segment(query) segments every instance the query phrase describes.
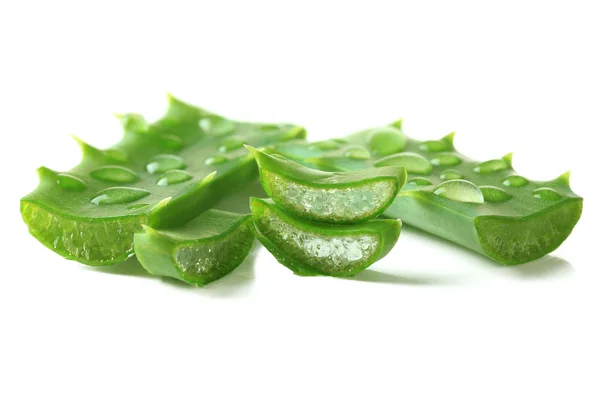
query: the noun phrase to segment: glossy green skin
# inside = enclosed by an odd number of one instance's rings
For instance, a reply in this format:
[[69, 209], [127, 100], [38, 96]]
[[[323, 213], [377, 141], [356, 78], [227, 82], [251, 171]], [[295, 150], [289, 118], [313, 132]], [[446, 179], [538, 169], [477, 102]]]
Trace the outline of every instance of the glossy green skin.
[[[137, 259], [148, 272], [154, 275], [170, 277], [183, 281], [195, 286], [203, 286], [227, 275], [240, 265], [252, 249], [254, 241], [254, 237], [252, 229], [252, 216], [211, 209], [181, 227], [169, 229], [156, 229], [145, 227], [144, 232], [134, 234], [134, 247]], [[194, 273], [184, 270], [177, 261], [176, 256], [178, 249], [188, 247], [197, 247], [226, 242], [227, 237], [241, 232], [242, 237], [237, 237], [234, 244], [227, 242], [225, 251], [228, 255], [228, 259], [208, 271], [201, 273]]]
[[[384, 215], [400, 219], [404, 222], [483, 254], [505, 265], [521, 264], [541, 257], [556, 249], [569, 235], [581, 215], [583, 199], [571, 191], [567, 173], [552, 181], [530, 181], [522, 187], [510, 187], [503, 184], [507, 177], [516, 174], [511, 165], [511, 155], [504, 156], [499, 163], [505, 163], [508, 168], [488, 173], [477, 173], [474, 169], [481, 164], [457, 152], [453, 144], [453, 133], [439, 140], [423, 142], [407, 138], [403, 152], [417, 153], [429, 160], [439, 158], [440, 154], [454, 155], [460, 158], [460, 164], [451, 166], [432, 165], [431, 173], [419, 174], [408, 172], [408, 182]], [[275, 151], [309, 166], [331, 171], [350, 171], [371, 168], [383, 158], [372, 152], [372, 158], [365, 160], [354, 160], [343, 157], [346, 149], [362, 146], [368, 149], [371, 130], [365, 130], [344, 138], [337, 149], [322, 150], [313, 145], [298, 142], [278, 145]], [[458, 171], [466, 179], [478, 186], [492, 186], [503, 189], [513, 198], [499, 202], [469, 203], [452, 200], [433, 194], [436, 187], [445, 180], [440, 177], [448, 169]], [[546, 199], [535, 197], [533, 191], [540, 188], [551, 188], [561, 195], [559, 199]], [[415, 178], [425, 178], [433, 184], [421, 187], [409, 181]], [[389, 125], [401, 129], [401, 121]], [[426, 145], [437, 151], [426, 151]]]
[[[338, 224], [349, 224], [363, 222], [374, 218], [384, 212], [392, 203], [399, 190], [405, 184], [407, 175], [405, 168], [389, 167], [376, 168], [362, 171], [342, 172], [327, 172], [307, 167], [291, 160], [271, 155], [246, 145], [253, 155], [257, 162], [263, 187], [270, 198], [280, 207], [299, 218], [308, 219], [319, 222]], [[374, 207], [362, 218], [349, 216], [345, 219], [335, 219], [331, 217], [304, 212], [300, 213], [296, 209], [288, 207], [279, 197], [275, 196], [270, 181], [266, 179], [264, 170], [278, 175], [288, 181], [298, 183], [314, 189], [354, 189], [370, 183], [387, 181], [393, 184], [395, 189], [387, 202], [380, 207]]]
[[[67, 173], [85, 183], [83, 189], [77, 185], [60, 185], [60, 174], [45, 168], [39, 168], [40, 185], [21, 200], [21, 212], [31, 234], [46, 246], [64, 257], [90, 265], [111, 265], [124, 260], [133, 253], [133, 233], [141, 231], [142, 224], [157, 228], [175, 227], [186, 223], [214, 205], [216, 201], [250, 182], [258, 174], [255, 162], [241, 144], [246, 143], [260, 147], [286, 140], [305, 137], [304, 128], [291, 125], [272, 125], [234, 122], [170, 97], [168, 112], [161, 120], [149, 125], [139, 116], [133, 114], [122, 117], [125, 132], [122, 140], [110, 149], [100, 150], [81, 142], [83, 158], [80, 164]], [[162, 175], [150, 173], [148, 165], [157, 155], [178, 155], [186, 165], [182, 169], [191, 175], [191, 179], [167, 186], [157, 185]], [[104, 205], [91, 203], [101, 191], [115, 187], [144, 189], [150, 193], [139, 200], [120, 204]], [[139, 177], [133, 182], [118, 183], [102, 181], [91, 176], [91, 172], [108, 165], [128, 168]], [[199, 123], [211, 119], [230, 128], [219, 130], [201, 128]], [[209, 165], [205, 160], [212, 156], [225, 156], [227, 162]], [[232, 142], [232, 138], [239, 138], [228, 152], [223, 145]]]
[[[359, 224], [347, 225], [337, 225], [314, 222], [297, 218], [285, 212], [270, 199], [250, 198], [250, 206], [254, 219], [255, 234], [262, 245], [283, 265], [298, 275], [305, 276], [324, 275], [342, 277], [352, 276], [368, 267], [388, 254], [396, 243], [399, 237], [402, 223], [398, 220], [388, 219], [376, 219]], [[301, 231], [314, 233], [326, 236], [346, 236], [362, 234], [373, 234], [379, 238], [379, 246], [373, 255], [349, 272], [345, 273], [332, 273], [327, 271], [323, 265], [310, 265], [301, 260], [291, 252], [281, 248], [269, 238], [269, 233], [262, 230], [259, 221], [263, 215], [266, 208], [275, 214], [281, 219], [294, 226]]]

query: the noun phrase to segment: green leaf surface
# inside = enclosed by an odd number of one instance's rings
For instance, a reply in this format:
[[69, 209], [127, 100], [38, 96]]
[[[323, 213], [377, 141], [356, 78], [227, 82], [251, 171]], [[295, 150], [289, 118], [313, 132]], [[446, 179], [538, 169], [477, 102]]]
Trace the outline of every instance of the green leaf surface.
[[406, 182], [406, 171], [402, 168], [392, 167], [374, 168], [360, 171], [346, 172], [325, 172], [307, 167], [277, 155], [271, 155], [251, 147], [247, 146], [257, 161], [263, 186], [271, 199], [286, 211], [300, 218], [321, 222], [342, 224], [359, 223], [373, 218], [382, 213], [394, 200], [399, 190]]
[[134, 234], [134, 247], [136, 256], [144, 268], [151, 274], [174, 278], [196, 286], [203, 286], [228, 274], [241, 264], [253, 247], [254, 239], [252, 224], [252, 216], [211, 209], [203, 213], [193, 220], [177, 228], [165, 229], [155, 229], [146, 226], [143, 232]]
[[401, 221], [390, 219], [377, 219], [359, 224], [347, 225], [337, 225], [314, 222], [297, 218], [285, 212], [271, 200], [252, 198], [250, 204], [253, 215], [257, 238], [275, 257], [278, 261], [298, 275], [326, 275], [342, 277], [355, 275], [389, 253], [399, 238], [401, 226]]
[[138, 114], [119, 115], [125, 131], [123, 139], [113, 147], [103, 150], [91, 146], [77, 139], [82, 149], [83, 159], [79, 165], [67, 172], [56, 172], [43, 167], [38, 170], [40, 178], [39, 186], [21, 200], [21, 212], [31, 234], [48, 247], [66, 258], [92, 265], [111, 265], [123, 260], [133, 253], [133, 234], [142, 230], [142, 225], [158, 228], [176, 227], [186, 223], [213, 206], [218, 200], [243, 187], [257, 175], [257, 169], [254, 160], [243, 147], [243, 143], [262, 147], [281, 141], [305, 137], [305, 131], [301, 127], [285, 124], [278, 125], [237, 122], [187, 104], [170, 96], [167, 114], [155, 123], [149, 124]]
[[[335, 146], [291, 142], [278, 145], [275, 151], [304, 165], [327, 171], [357, 171], [383, 165], [402, 167], [408, 170], [408, 181], [384, 215], [390, 217], [401, 218], [403, 222], [481, 253], [503, 264], [511, 265], [532, 261], [553, 251], [568, 237], [581, 215], [583, 199], [571, 191], [568, 172], [551, 181], [533, 181], [519, 175], [512, 169], [512, 154], [482, 162], [475, 161], [457, 152], [453, 144], [454, 132], [438, 140], [419, 141], [406, 137], [399, 121], [387, 127], [362, 131], [339, 140], [330, 140]], [[359, 160], [347, 157], [347, 150], [358, 147], [371, 149], [370, 157]], [[402, 149], [389, 155], [388, 148]]]

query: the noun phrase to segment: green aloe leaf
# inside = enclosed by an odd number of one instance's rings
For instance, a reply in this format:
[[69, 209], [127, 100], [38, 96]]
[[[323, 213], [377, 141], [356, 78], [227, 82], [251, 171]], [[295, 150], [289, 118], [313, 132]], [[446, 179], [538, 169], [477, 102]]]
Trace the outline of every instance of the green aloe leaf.
[[355, 225], [335, 225], [314, 222], [296, 218], [286, 213], [271, 200], [252, 198], [250, 204], [253, 215], [257, 238], [275, 257], [278, 261], [298, 275], [326, 275], [342, 277], [351, 276], [363, 270], [386, 255], [393, 248], [400, 234], [401, 222], [397, 220], [377, 219]]
[[79, 165], [67, 172], [56, 172], [43, 167], [38, 170], [40, 178], [39, 186], [21, 200], [21, 212], [31, 234], [46, 246], [66, 258], [92, 265], [111, 265], [123, 260], [133, 253], [133, 235], [145, 225], [155, 228], [177, 227], [193, 219], [228, 194], [246, 185], [257, 173], [255, 162], [243, 147], [244, 143], [260, 147], [280, 141], [304, 137], [305, 130], [299, 126], [247, 123], [233, 121], [170, 97], [167, 114], [155, 123], [147, 124], [140, 115], [130, 114], [120, 116], [125, 130], [123, 139], [112, 148], [101, 150], [79, 141], [83, 152], [83, 159]]
[[156, 229], [146, 226], [143, 232], [134, 234], [134, 247], [137, 258], [145, 269], [152, 274], [162, 276], [171, 277], [198, 286], [203, 286], [228, 274], [241, 264], [253, 247], [254, 239], [252, 224], [252, 216], [211, 209], [203, 213], [195, 219], [180, 227], [169, 229]]
[[[278, 145], [276, 151], [305, 165], [328, 171], [357, 171], [379, 166], [394, 166], [407, 168], [408, 181], [384, 215], [400, 219], [404, 222], [483, 254], [503, 264], [512, 265], [535, 260], [554, 250], [568, 237], [581, 215], [583, 199], [574, 193], [569, 186], [569, 172], [551, 181], [533, 181], [519, 175], [512, 168], [512, 155], [482, 162], [472, 160], [457, 152], [453, 143], [454, 133], [439, 140], [419, 141], [407, 137], [402, 130], [402, 125], [400, 120], [385, 127], [369, 129], [341, 139], [309, 144], [294, 142]], [[349, 150], [364, 149], [369, 157], [356, 158], [349, 155]]]
[[250, 146], [246, 146], [254, 156], [258, 164], [262, 184], [271, 199], [286, 211], [300, 218], [321, 222], [342, 224], [357, 223], [371, 219], [384, 212], [391, 204], [406, 180], [405, 168], [385, 167], [352, 172], [325, 172], [307, 167], [277, 155], [271, 155]]

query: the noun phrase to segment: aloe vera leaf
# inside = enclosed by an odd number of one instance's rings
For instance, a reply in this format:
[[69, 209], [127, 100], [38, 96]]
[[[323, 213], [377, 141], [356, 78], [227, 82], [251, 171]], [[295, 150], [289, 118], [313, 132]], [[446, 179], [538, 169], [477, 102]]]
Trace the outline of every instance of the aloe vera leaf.
[[[354, 171], [385, 165], [391, 165], [407, 168], [408, 181], [384, 215], [390, 217], [401, 218], [403, 222], [483, 254], [503, 264], [512, 265], [532, 261], [553, 251], [568, 237], [581, 215], [583, 199], [574, 193], [569, 186], [569, 172], [551, 181], [533, 181], [516, 174], [512, 167], [512, 154], [493, 160], [482, 162], [474, 161], [457, 152], [453, 143], [454, 133], [450, 134], [439, 140], [419, 141], [407, 137], [402, 130], [402, 125], [400, 120], [385, 127], [365, 130], [336, 141], [330, 140], [335, 145], [323, 146], [323, 142], [308, 144], [293, 142], [276, 146], [276, 151], [305, 165], [329, 171]], [[382, 131], [388, 138], [392, 132], [399, 138], [389, 145], [399, 150], [392, 154], [379, 152], [369, 146], [375, 143], [380, 150], [388, 147], [383, 139], [375, 140]], [[369, 150], [371, 157], [363, 159], [347, 158], [347, 150], [357, 148]]]
[[201, 214], [193, 220], [177, 228], [165, 229], [156, 229], [146, 226], [143, 232], [134, 234], [134, 246], [136, 257], [148, 272], [155, 275], [170, 277], [183, 281], [195, 286], [203, 286], [220, 278], [231, 272], [241, 264], [253, 247], [254, 239], [252, 224], [252, 216], [211, 209]]
[[342, 224], [359, 223], [373, 218], [381, 214], [394, 200], [398, 192], [406, 181], [406, 172], [403, 168], [391, 167], [375, 168], [361, 171], [345, 172], [325, 172], [307, 167], [280, 156], [267, 154], [250, 146], [246, 146], [254, 156], [259, 167], [261, 183], [270, 198], [283, 209], [299, 218], [307, 219], [319, 222]]
[[376, 219], [359, 224], [347, 225], [337, 225], [314, 222], [297, 218], [285, 212], [271, 200], [252, 198], [250, 204], [253, 216], [256, 235], [258, 239], [275, 257], [278, 261], [298, 275], [325, 275], [341, 277], [354, 275], [368, 267], [389, 253], [397, 241], [401, 231], [401, 222], [393, 219]]
[[40, 178], [39, 186], [21, 200], [21, 214], [31, 234], [46, 246], [64, 257], [90, 265], [111, 265], [123, 260], [133, 253], [133, 234], [142, 230], [142, 225], [158, 228], [176, 227], [190, 221], [229, 193], [243, 187], [257, 175], [256, 163], [243, 147], [245, 143], [257, 146], [265, 146], [279, 141], [305, 137], [305, 130], [297, 126], [247, 123], [233, 121], [170, 97], [166, 115], [155, 123], [147, 124], [141, 116], [134, 114], [121, 116], [125, 132], [122, 140], [110, 149], [100, 150], [80, 141], [84, 157], [79, 165], [64, 174], [43, 167], [38, 170]]

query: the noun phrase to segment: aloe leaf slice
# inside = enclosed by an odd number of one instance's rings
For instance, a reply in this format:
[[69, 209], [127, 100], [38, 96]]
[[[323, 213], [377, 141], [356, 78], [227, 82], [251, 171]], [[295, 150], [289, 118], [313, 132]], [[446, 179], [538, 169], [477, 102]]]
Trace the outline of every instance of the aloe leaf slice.
[[180, 227], [168, 229], [156, 229], [146, 226], [143, 232], [134, 234], [134, 246], [136, 257], [148, 272], [155, 275], [170, 277], [183, 281], [195, 286], [203, 286], [228, 274], [240, 265], [252, 249], [254, 241], [254, 237], [252, 225], [252, 216], [211, 209], [203, 213], [195, 219]]
[[390, 252], [400, 236], [401, 221], [389, 219], [377, 219], [355, 225], [336, 225], [314, 222], [297, 218], [285, 212], [271, 200], [252, 198], [250, 202], [257, 238], [275, 257], [278, 261], [298, 275], [325, 275], [341, 277], [353, 275], [363, 270]]
[[[581, 215], [583, 199], [572, 191], [569, 185], [569, 172], [551, 181], [533, 181], [519, 175], [512, 169], [512, 153], [497, 159], [480, 162], [472, 160], [456, 151], [453, 142], [454, 132], [438, 140], [419, 141], [406, 137], [400, 120], [387, 126], [365, 130], [341, 139], [309, 144], [293, 142], [276, 146], [276, 151], [307, 166], [328, 171], [356, 171], [384, 165], [407, 168], [408, 181], [384, 215], [400, 219], [404, 222], [483, 254], [503, 264], [510, 265], [532, 261], [553, 251], [568, 237]], [[358, 148], [368, 151], [369, 156], [358, 159], [348, 156], [348, 151]]]
[[220, 199], [251, 181], [258, 174], [255, 162], [243, 147], [244, 143], [260, 147], [280, 141], [304, 137], [305, 131], [301, 127], [285, 124], [278, 125], [237, 122], [190, 105], [171, 97], [166, 115], [155, 123], [149, 124], [139, 115], [131, 114], [120, 116], [125, 132], [122, 140], [110, 149], [100, 150], [78, 140], [83, 151], [83, 159], [79, 165], [67, 172], [56, 172], [43, 167], [38, 170], [40, 178], [39, 186], [21, 200], [21, 212], [31, 234], [46, 246], [64, 257], [90, 265], [109, 265], [122, 261], [133, 253], [133, 235], [145, 225], [155, 228], [167, 228], [179, 226], [193, 219]]
[[259, 167], [261, 181], [266, 192], [272, 200], [286, 211], [300, 218], [321, 222], [341, 224], [359, 223], [373, 218], [381, 214], [394, 200], [398, 192], [406, 181], [406, 172], [403, 168], [385, 167], [352, 172], [325, 172], [307, 167], [277, 155], [271, 155], [250, 146], [246, 146], [254, 156]]

